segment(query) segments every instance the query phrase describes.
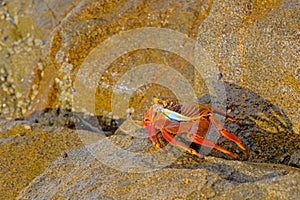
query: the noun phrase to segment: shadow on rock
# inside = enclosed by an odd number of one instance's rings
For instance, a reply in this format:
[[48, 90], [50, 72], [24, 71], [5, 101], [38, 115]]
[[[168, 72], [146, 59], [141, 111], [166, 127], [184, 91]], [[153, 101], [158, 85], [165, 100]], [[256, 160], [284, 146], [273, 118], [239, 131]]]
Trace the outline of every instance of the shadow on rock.
[[57, 126], [55, 127], [65, 126], [72, 129], [81, 130], [85, 130], [101, 134], [108, 136], [113, 135], [120, 125], [125, 119], [113, 119], [110, 114], [104, 114], [100, 116], [94, 116], [83, 113], [73, 112], [72, 111], [58, 108], [48, 108], [41, 111], [35, 111], [25, 119], [34, 123], [39, 123], [40, 126]]
[[[267, 173], [258, 175], [253, 173], [256, 170], [252, 169], [251, 169], [251, 173], [245, 173], [245, 171], [249, 170], [250, 168], [255, 168], [255, 166], [250, 164], [248, 169], [242, 169], [238, 167], [236, 168], [232, 166], [227, 164], [221, 160], [212, 160], [209, 162], [205, 162], [198, 164], [187, 166], [177, 165], [173, 165], [169, 167], [171, 168], [175, 168], [180, 169], [184, 168], [193, 169], [204, 169], [208, 171], [212, 174], [216, 174], [220, 177], [226, 182], [229, 181], [232, 183], [248, 183], [255, 182], [276, 177], [284, 176], [284, 175], [288, 174], [288, 170], [287, 172], [284, 168], [282, 170], [274, 171], [271, 173]], [[260, 171], [264, 169], [262, 165], [260, 165]], [[272, 166], [270, 165], [265, 167], [267, 169]]]
[[[292, 127], [293, 125], [290, 120], [285, 114], [283, 110], [277, 107], [265, 99], [261, 97], [252, 91], [234, 84], [225, 82], [226, 95], [227, 99], [226, 105], [228, 113], [238, 119], [239, 125], [226, 121], [225, 126], [231, 132], [238, 136], [242, 141], [250, 153], [249, 161], [257, 162], [278, 163], [296, 167], [300, 167], [300, 136], [294, 133]], [[199, 101], [203, 103], [208, 103], [214, 99], [207, 95], [199, 98]], [[232, 146], [226, 141], [220, 141], [220, 145], [221, 145], [233, 151], [237, 148]]]

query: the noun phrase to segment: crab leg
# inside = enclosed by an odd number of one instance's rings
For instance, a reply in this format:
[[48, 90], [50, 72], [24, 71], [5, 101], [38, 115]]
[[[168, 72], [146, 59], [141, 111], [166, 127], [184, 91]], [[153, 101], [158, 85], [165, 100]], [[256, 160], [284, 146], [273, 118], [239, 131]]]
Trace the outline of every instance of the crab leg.
[[242, 149], [246, 158], [250, 157], [249, 156], [249, 154], [247, 150], [238, 137], [230, 133], [224, 128], [222, 124], [217, 118], [213, 117], [211, 117], [211, 121], [212, 125], [213, 125], [220, 135], [236, 143], [239, 147], [240, 148]]
[[163, 130], [161, 130], [162, 134], [162, 135], [164, 138], [165, 139], [171, 144], [175, 146], [179, 147], [185, 150], [191, 154], [195, 155], [201, 158], [204, 158], [204, 156], [199, 153], [195, 150], [178, 141], [173, 137], [175, 136], [170, 135], [167, 131]]
[[149, 125], [151, 126], [147, 127], [148, 130], [149, 128], [148, 132], [148, 136], [150, 139], [153, 145], [163, 152], [165, 152], [162, 147], [161, 143], [159, 142], [158, 135], [159, 131], [157, 131], [153, 125]]
[[207, 140], [203, 138], [198, 136], [199, 135], [195, 135], [193, 136], [189, 136], [192, 142], [196, 143], [200, 145], [202, 145], [207, 147], [216, 149], [222, 152], [231, 156], [232, 158], [237, 159], [240, 157], [237, 154], [233, 153], [222, 147], [217, 145], [213, 142], [209, 140]]
[[216, 108], [212, 108], [212, 111], [229, 119], [229, 120], [237, 123], [237, 119], [236, 119], [230, 115], [229, 115], [222, 111]]
[[157, 134], [150, 136], [149, 134], [149, 137], [153, 145], [160, 149], [162, 148], [162, 147], [158, 139], [158, 135]]

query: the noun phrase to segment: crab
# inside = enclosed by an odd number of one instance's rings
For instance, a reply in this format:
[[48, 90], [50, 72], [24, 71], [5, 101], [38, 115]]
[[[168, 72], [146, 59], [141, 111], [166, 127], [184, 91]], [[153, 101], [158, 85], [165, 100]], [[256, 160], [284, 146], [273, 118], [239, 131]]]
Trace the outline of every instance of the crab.
[[227, 114], [216, 108], [214, 108], [208, 104], [193, 103], [191, 104], [178, 104], [176, 101], [164, 99], [157, 97], [153, 97], [153, 103], [154, 103], [148, 111], [144, 114], [143, 123], [148, 132], [148, 136], [154, 146], [164, 152], [165, 152], [159, 139], [158, 135], [161, 134], [166, 141], [172, 145], [183, 149], [189, 153], [197, 156], [201, 158], [205, 157], [197, 151], [176, 138], [174, 137], [178, 134], [186, 134], [187, 138], [192, 142], [200, 145], [218, 150], [230, 156], [234, 159], [239, 159], [238, 155], [214, 143], [214, 142], [205, 138], [211, 126], [215, 128], [217, 133], [222, 136], [235, 143], [244, 153], [244, 160], [248, 159], [249, 153], [239, 138], [229, 132], [215, 115], [216, 114], [224, 116], [230, 120], [230, 121], [237, 122], [235, 118]]

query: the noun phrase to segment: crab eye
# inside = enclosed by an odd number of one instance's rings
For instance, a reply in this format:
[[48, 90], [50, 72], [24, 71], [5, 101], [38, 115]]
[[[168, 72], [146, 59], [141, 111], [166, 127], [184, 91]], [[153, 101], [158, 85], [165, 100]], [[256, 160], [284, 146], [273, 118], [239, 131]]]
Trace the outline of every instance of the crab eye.
[[150, 119], [148, 118], [143, 119], [144, 122], [150, 122]]

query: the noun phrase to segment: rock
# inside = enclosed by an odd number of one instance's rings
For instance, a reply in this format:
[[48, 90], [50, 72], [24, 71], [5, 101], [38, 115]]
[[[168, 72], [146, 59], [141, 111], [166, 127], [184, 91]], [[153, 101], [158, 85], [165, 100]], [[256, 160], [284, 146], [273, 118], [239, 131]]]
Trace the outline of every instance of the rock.
[[42, 126], [39, 124], [31, 123], [27, 121], [11, 121], [1, 120], [0, 123], [1, 127], [0, 140], [0, 155], [1, 153], [0, 161], [1, 165], [0, 172], [0, 186], [1, 184], [0, 193], [1, 199], [14, 199], [20, 190], [31, 182], [34, 178], [40, 174], [54, 161], [64, 152], [82, 145], [80, 138], [72, 130], [61, 127]]
[[[94, 156], [90, 152], [87, 148], [84, 147], [68, 152], [68, 158], [60, 158], [51, 165], [40, 175], [36, 178], [19, 194], [18, 199], [117, 199], [232, 199], [297, 199], [300, 194], [300, 170], [296, 168], [281, 165], [261, 164], [249, 162], [231, 161], [210, 157], [197, 164], [189, 165], [172, 165], [152, 171], [145, 171], [140, 173], [121, 171], [105, 164]], [[136, 163], [137, 166], [142, 163]]]
[[[0, 196], [5, 199], [13, 198], [19, 193], [19, 199], [83, 199], [139, 199], [299, 199], [299, 150], [300, 146], [299, 105], [299, 29], [299, 0], [267, 0], [215, 1], [211, 0], [195, 1], [120, 1], [70, 0], [28, 1], [10, 0], [0, 6], [0, 39], [0, 54], [4, 59], [0, 60], [0, 118], [19, 119], [25, 117], [32, 122], [0, 121], [0, 186]], [[149, 108], [152, 96], [157, 95], [168, 97], [183, 97], [191, 91], [197, 97], [208, 93], [216, 96], [221, 109], [230, 111], [239, 121], [241, 126], [225, 122], [225, 126], [241, 139], [250, 152], [250, 159], [246, 162], [224, 160], [221, 153], [212, 151], [210, 155], [221, 158], [208, 157], [203, 161], [169, 146], [167, 155], [159, 153], [149, 144], [145, 130], [138, 125], [144, 112]], [[221, 145], [232, 151], [236, 150], [235, 146], [220, 140]], [[73, 111], [79, 112], [79, 124], [70, 117]], [[126, 123], [117, 129], [126, 115], [133, 123]], [[100, 134], [103, 130], [112, 131], [117, 134]], [[214, 103], [213, 99], [203, 98], [204, 102]]]

